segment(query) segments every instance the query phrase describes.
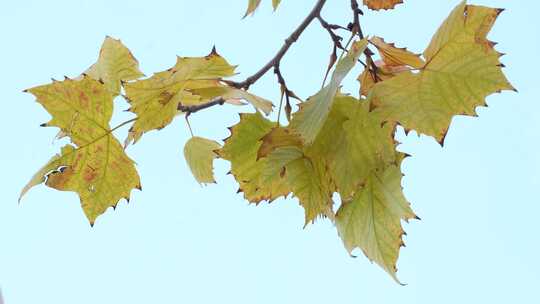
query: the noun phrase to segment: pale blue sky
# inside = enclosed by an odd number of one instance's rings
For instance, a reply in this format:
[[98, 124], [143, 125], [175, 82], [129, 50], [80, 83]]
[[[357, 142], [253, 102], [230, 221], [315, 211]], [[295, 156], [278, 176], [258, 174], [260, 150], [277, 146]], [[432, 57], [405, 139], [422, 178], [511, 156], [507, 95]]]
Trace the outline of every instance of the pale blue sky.
[[[473, 3], [506, 8], [490, 36], [504, 56], [505, 71], [520, 93], [505, 92], [488, 98], [489, 108], [479, 109], [479, 118], [456, 117], [442, 149], [433, 139], [400, 132], [401, 150], [413, 155], [403, 163], [405, 194], [422, 220], [404, 225], [408, 235], [398, 265], [398, 277], [408, 286], [398, 286], [385, 272], [362, 256], [349, 258], [331, 222], [321, 221], [303, 230], [303, 211], [294, 198], [258, 206], [248, 205], [239, 194], [225, 162], [218, 161], [216, 171], [218, 184], [201, 188], [190, 175], [181, 152], [189, 134], [181, 118], [162, 131], [149, 133], [127, 153], [137, 161], [144, 191], [133, 192], [131, 204], [120, 203], [116, 211], [108, 210], [91, 230], [82, 212], [76, 194], [56, 191], [39, 185], [18, 205], [18, 193], [33, 173], [55, 153], [64, 142], [53, 142], [56, 129], [38, 127], [50, 117], [23, 89], [48, 82], [51, 77], [76, 76], [95, 61], [101, 42], [107, 34], [120, 39], [133, 51], [146, 75], [171, 67], [177, 56], [206, 56], [213, 44], [232, 64], [239, 64], [239, 79], [255, 71], [271, 57], [315, 1], [285, 0], [274, 14], [266, 0], [254, 16], [241, 20], [247, 0], [211, 1], [178, 0], [130, 1], [87, 0], [43, 1], [3, 1], [0, 10], [1, 47], [0, 51], [3, 146], [0, 150], [2, 198], [0, 202], [0, 285], [7, 304], [53, 303], [57, 304], [116, 303], [447, 303], [540, 303], [540, 204], [539, 107], [540, 1], [477, 0]], [[409, 0], [393, 12], [367, 12], [362, 21], [365, 31], [421, 53], [435, 30], [459, 0]], [[320, 84], [331, 45], [325, 32], [312, 25], [284, 59], [282, 70], [290, 86], [303, 98], [313, 94]], [[225, 127], [238, 122], [238, 112], [252, 109], [231, 107], [214, 108], [191, 117], [195, 134], [219, 140], [229, 136]], [[323, 15], [335, 22], [350, 18], [347, 0], [329, 0]], [[254, 92], [277, 101], [278, 88], [271, 72], [252, 88]], [[358, 91], [353, 76], [345, 84], [346, 92]], [[131, 116], [118, 110], [113, 125]], [[117, 109], [127, 109], [126, 103], [118, 99]], [[125, 128], [116, 134], [124, 138]]]

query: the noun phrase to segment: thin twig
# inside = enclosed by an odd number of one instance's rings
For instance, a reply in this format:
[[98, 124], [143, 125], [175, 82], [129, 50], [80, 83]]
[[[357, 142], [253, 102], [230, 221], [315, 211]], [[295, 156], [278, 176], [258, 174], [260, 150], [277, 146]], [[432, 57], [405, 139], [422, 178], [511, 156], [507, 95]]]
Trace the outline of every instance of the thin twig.
[[287, 39], [285, 39], [285, 43], [271, 60], [258, 71], [254, 74], [246, 78], [244, 81], [236, 83], [232, 83], [233, 86], [237, 88], [247, 89], [260, 78], [265, 74], [272, 68], [280, 63], [281, 60], [293, 43], [297, 41], [306, 28], [310, 25], [313, 20], [319, 16], [322, 9], [326, 2], [326, 0], [318, 0], [313, 8], [303, 21]]
[[219, 97], [217, 98], [212, 100], [206, 103], [195, 105], [189, 106], [185, 106], [180, 103], [177, 108], [179, 111], [184, 112], [189, 116], [191, 114], [210, 107], [217, 105], [222, 105], [225, 103], [225, 99], [221, 98], [223, 97]]

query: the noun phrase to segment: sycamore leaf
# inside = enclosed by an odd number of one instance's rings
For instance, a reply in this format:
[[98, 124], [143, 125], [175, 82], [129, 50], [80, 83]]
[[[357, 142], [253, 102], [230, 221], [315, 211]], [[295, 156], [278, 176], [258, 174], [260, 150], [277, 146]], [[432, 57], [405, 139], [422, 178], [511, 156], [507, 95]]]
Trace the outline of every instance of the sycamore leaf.
[[367, 68], [364, 69], [357, 79], [360, 83], [360, 96], [368, 96], [371, 90], [376, 83], [382, 82], [392, 78], [403, 72], [410, 72], [410, 68], [407, 66], [387, 66], [382, 60], [378, 60], [374, 62], [377, 67], [377, 71], [376, 74], [372, 71]]
[[456, 7], [434, 36], [429, 46], [423, 53], [427, 64], [417, 73], [403, 73], [393, 78], [375, 85], [370, 96], [371, 104], [386, 121], [399, 123], [407, 129], [414, 129], [420, 133], [433, 136], [442, 144], [453, 115], [475, 115], [475, 107], [485, 105], [486, 96], [496, 92], [514, 89], [502, 72], [502, 65], [499, 60], [500, 54], [494, 50], [493, 45], [486, 37], [501, 10], [485, 7], [467, 5], [463, 2]]
[[134, 80], [144, 76], [144, 75], [139, 69], [139, 64], [130, 51], [120, 41], [107, 36], [102, 45], [99, 56], [98, 61], [89, 68], [84, 73], [96, 80], [100, 80], [104, 82], [108, 90], [115, 96], [119, 95], [120, 93], [121, 82], [126, 81]]
[[369, 112], [369, 104], [364, 100], [359, 100], [349, 96], [337, 95], [330, 114], [313, 145], [306, 148], [306, 154], [310, 156], [319, 156], [325, 160], [332, 179], [343, 200], [350, 199], [361, 185], [365, 182], [373, 170], [395, 163], [395, 142], [393, 138], [394, 130], [392, 125], [387, 124], [383, 125], [378, 117]]
[[282, 127], [274, 127], [272, 130], [261, 138], [262, 144], [258, 151], [257, 156], [259, 158], [266, 157], [270, 153], [277, 148], [289, 146], [301, 148], [303, 146], [301, 139], [297, 135], [292, 133], [289, 129]]
[[386, 43], [382, 38], [378, 37], [373, 37], [368, 41], [376, 47], [379, 52], [384, 63], [388, 66], [409, 66], [415, 68], [420, 68], [424, 66], [425, 62], [421, 59], [419, 54], [415, 54], [409, 51], [405, 48], [398, 48], [392, 43]]
[[263, 172], [268, 160], [267, 158], [257, 159], [257, 154], [262, 143], [261, 138], [271, 130], [275, 123], [266, 119], [258, 112], [252, 114], [241, 114], [239, 123], [230, 128], [231, 133], [230, 137], [225, 140], [223, 148], [218, 151], [220, 157], [231, 162], [231, 172], [241, 187], [238, 190], [244, 192], [244, 197], [249, 201], [255, 203], [265, 200], [271, 201], [281, 196], [285, 196], [290, 192], [286, 182], [279, 172], [272, 176], [264, 176]]
[[137, 142], [144, 133], [151, 130], [160, 129], [171, 123], [178, 112], [178, 107], [181, 103], [191, 105], [203, 102], [199, 96], [193, 94], [188, 90], [220, 86], [219, 79], [234, 75], [235, 67], [231, 65], [214, 50], [207, 56], [203, 57], [178, 57], [175, 66], [165, 71], [157, 73], [150, 78], [124, 84], [126, 97], [131, 105], [130, 111], [137, 113], [137, 119], [130, 131], [128, 141]]
[[292, 129], [299, 134], [307, 145], [311, 144], [317, 135], [324, 123], [332, 106], [334, 99], [342, 81], [356, 63], [360, 55], [367, 48], [367, 40], [364, 39], [353, 44], [347, 55], [338, 62], [336, 66], [329, 84], [328, 84], [316, 94], [308, 99], [309, 102], [303, 103], [298, 111], [294, 115], [290, 125]]
[[[243, 18], [244, 18], [249, 15], [252, 15], [261, 3], [261, 0], [248, 0], [248, 7], [245, 14]], [[279, 5], [281, 1], [282, 0], [272, 0], [272, 4], [274, 11], [276, 10]]]
[[185, 145], [184, 150], [184, 155], [192, 173], [197, 181], [202, 184], [209, 183], [216, 183], [213, 174], [213, 160], [218, 156], [214, 151], [222, 147], [215, 141], [195, 136], [189, 139]]
[[319, 217], [325, 217], [334, 218], [332, 207], [333, 203], [332, 198], [333, 188], [331, 179], [327, 172], [323, 162], [319, 160], [306, 157], [302, 157], [289, 162], [286, 166], [286, 178], [295, 196], [299, 199], [300, 203], [305, 210], [305, 222], [304, 227], [309, 223], [314, 221]]
[[396, 264], [399, 254], [399, 250], [403, 243], [402, 236], [404, 232], [401, 225], [401, 220], [407, 221], [416, 217], [402, 192], [401, 183], [402, 174], [397, 166], [389, 166], [383, 171], [373, 172], [366, 183], [355, 195], [350, 201], [344, 201], [342, 205], [337, 212], [335, 221], [338, 232], [343, 241], [346, 248], [351, 254], [356, 247], [360, 248], [369, 259], [379, 265], [397, 281], [396, 272]]
[[244, 90], [218, 84], [216, 86], [192, 89], [190, 91], [191, 93], [200, 97], [202, 99], [198, 102], [207, 102], [213, 99], [220, 97], [227, 101], [236, 100], [244, 100], [250, 103], [257, 109], [263, 112], [268, 115], [272, 110], [273, 106], [272, 102], [265, 99], [252, 94]]
[[93, 79], [85, 76], [79, 80], [67, 79], [61, 82], [56, 81], [51, 84], [35, 87], [29, 90], [52, 116], [51, 121], [44, 125], [59, 127], [64, 134], [70, 137], [75, 145], [67, 145], [62, 148], [61, 154], [55, 156], [41, 169], [34, 176], [23, 190], [21, 196], [34, 186], [45, 181], [47, 186], [64, 191], [74, 191], [79, 195], [84, 212], [92, 225], [97, 217], [106, 211], [107, 207], [114, 207], [121, 198], [129, 199], [130, 193], [133, 188], [141, 189], [139, 177], [133, 162], [125, 153], [121, 145], [112, 134], [109, 124], [112, 115], [113, 97], [104, 85]]
[[397, 5], [403, 3], [403, 0], [364, 0], [364, 5], [368, 6], [370, 9], [375, 10], [386, 9], [384, 10], [392, 9]]
[[279, 5], [281, 1], [282, 0], [272, 0], [272, 5], [274, 10], [276, 10]]
[[248, 7], [245, 14], [243, 18], [244, 18], [249, 15], [253, 14], [256, 9], [257, 9], [260, 4], [261, 0], [248, 0]]

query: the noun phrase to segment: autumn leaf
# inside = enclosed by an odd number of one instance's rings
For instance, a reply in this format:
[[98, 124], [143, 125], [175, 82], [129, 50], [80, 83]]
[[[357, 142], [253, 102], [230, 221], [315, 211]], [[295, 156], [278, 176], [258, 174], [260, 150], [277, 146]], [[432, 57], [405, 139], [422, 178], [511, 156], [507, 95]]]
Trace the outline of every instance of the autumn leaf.
[[305, 149], [308, 156], [318, 156], [325, 160], [331, 177], [343, 199], [350, 199], [356, 191], [367, 179], [372, 171], [386, 166], [395, 162], [395, 142], [393, 138], [393, 125], [383, 125], [378, 117], [369, 112], [369, 104], [364, 100], [359, 100], [353, 97], [337, 94], [329, 116], [314, 143]]
[[317, 135], [324, 123], [332, 106], [335, 96], [338, 91], [342, 81], [349, 72], [355, 65], [359, 57], [367, 46], [367, 39], [353, 43], [347, 55], [340, 60], [336, 66], [329, 84], [328, 84], [316, 94], [308, 99], [308, 102], [302, 104], [299, 110], [294, 115], [290, 125], [293, 130], [300, 135], [307, 145], [311, 144], [315, 139]]
[[96, 80], [100, 80], [104, 82], [108, 90], [115, 96], [120, 95], [121, 82], [134, 80], [144, 76], [144, 75], [139, 69], [139, 64], [130, 51], [120, 41], [107, 36], [102, 45], [99, 55], [98, 61], [89, 68], [84, 73]]
[[397, 5], [403, 3], [403, 0], [364, 0], [364, 5], [368, 6], [369, 9], [375, 10], [386, 9], [384, 10], [392, 9]]
[[[263, 98], [250, 93], [244, 90], [224, 85], [218, 83], [215, 85], [210, 87], [198, 88], [190, 89], [189, 92], [200, 97], [197, 103], [205, 103], [217, 98], [223, 98], [226, 102], [234, 100], [244, 100], [253, 105], [257, 109], [268, 115], [272, 110], [273, 106], [272, 102]], [[190, 104], [182, 103], [185, 105], [189, 105]]]
[[301, 139], [297, 135], [292, 133], [290, 129], [282, 127], [273, 127], [272, 130], [261, 138], [262, 145], [260, 147], [257, 153], [257, 158], [265, 157], [277, 148], [289, 146], [301, 148], [303, 145]]
[[274, 10], [276, 10], [279, 5], [281, 1], [282, 0], [272, 0], [272, 5]]
[[159, 130], [169, 124], [178, 113], [179, 104], [187, 104], [191, 105], [201, 103], [201, 97], [192, 94], [189, 90], [219, 86], [219, 79], [234, 75], [235, 67], [230, 64], [214, 50], [206, 57], [178, 57], [175, 66], [165, 71], [157, 73], [150, 78], [124, 84], [127, 98], [131, 106], [129, 110], [137, 115], [137, 120], [130, 130], [128, 141], [137, 142], [144, 133], [155, 129]]
[[401, 124], [407, 129], [412, 129], [427, 135], [434, 136], [442, 145], [453, 115], [475, 115], [475, 107], [485, 105], [485, 97], [500, 90], [514, 90], [502, 72], [502, 65], [499, 60], [500, 54], [492, 48], [494, 44], [487, 39], [487, 35], [501, 10], [486, 7], [467, 5], [463, 2], [456, 7], [434, 36], [428, 48], [424, 51], [425, 65], [418, 73], [403, 73], [393, 78], [375, 85], [369, 98], [372, 105], [384, 120]]
[[[243, 18], [247, 17], [248, 15], [252, 15], [261, 3], [261, 0], [248, 0], [248, 7], [245, 14]], [[282, 0], [272, 0], [272, 6], [274, 10], [275, 11], [279, 5], [281, 1]]]
[[257, 154], [262, 143], [261, 138], [267, 134], [276, 124], [264, 118], [258, 111], [257, 113], [241, 114], [239, 123], [230, 128], [231, 133], [230, 137], [225, 140], [223, 148], [218, 151], [220, 157], [231, 162], [231, 172], [240, 185], [239, 191], [243, 192], [246, 199], [253, 203], [258, 203], [264, 200], [271, 201], [281, 196], [285, 196], [290, 192], [285, 180], [278, 172], [272, 176], [264, 176], [263, 172], [268, 160], [267, 158], [258, 159]]
[[184, 150], [184, 155], [192, 173], [197, 181], [202, 184], [209, 183], [216, 183], [213, 174], [213, 160], [218, 156], [214, 151], [222, 147], [220, 144], [215, 141], [195, 136], [189, 139], [185, 145]]
[[404, 245], [402, 238], [404, 232], [401, 225], [401, 220], [407, 221], [416, 217], [402, 192], [401, 181], [402, 174], [397, 166], [390, 166], [382, 171], [373, 171], [366, 183], [355, 195], [351, 200], [344, 202], [337, 212], [335, 221], [338, 232], [343, 241], [346, 248], [350, 254], [356, 248], [360, 248], [369, 259], [379, 265], [397, 281], [396, 272], [396, 264], [399, 254], [400, 247]]
[[373, 37], [368, 41], [376, 47], [385, 65], [394, 67], [405, 66], [409, 66], [416, 69], [421, 68], [425, 65], [424, 59], [421, 59], [419, 54], [412, 53], [405, 48], [399, 48], [394, 45], [396, 44], [385, 42], [382, 38], [378, 37]]
[[139, 177], [133, 162], [125, 153], [121, 145], [112, 134], [109, 124], [113, 109], [112, 96], [104, 84], [85, 76], [79, 80], [67, 79], [61, 82], [56, 81], [51, 84], [36, 87], [26, 90], [34, 95], [39, 103], [52, 115], [52, 119], [43, 126], [54, 126], [60, 128], [65, 135], [70, 137], [74, 145], [69, 144], [63, 147], [60, 154], [55, 156], [41, 169], [35, 174], [21, 193], [21, 197], [32, 187], [44, 182], [47, 186], [64, 191], [74, 191], [79, 195], [82, 207], [89, 221], [93, 225], [97, 217], [106, 211], [108, 207], [115, 207], [119, 200], [124, 198], [129, 200], [130, 193], [133, 188], [141, 189]]

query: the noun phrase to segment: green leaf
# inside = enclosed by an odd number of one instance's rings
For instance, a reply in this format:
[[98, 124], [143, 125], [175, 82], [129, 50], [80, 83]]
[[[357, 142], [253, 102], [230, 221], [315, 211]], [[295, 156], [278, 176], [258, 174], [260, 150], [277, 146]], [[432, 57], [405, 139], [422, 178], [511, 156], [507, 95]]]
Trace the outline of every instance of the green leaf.
[[120, 41], [107, 36], [104, 41], [101, 48], [98, 61], [89, 68], [84, 73], [96, 80], [100, 80], [104, 82], [107, 88], [114, 97], [120, 94], [121, 82], [134, 80], [144, 76], [144, 75], [139, 69], [139, 63], [128, 49]]
[[475, 107], [485, 105], [485, 97], [495, 92], [514, 89], [502, 72], [499, 53], [493, 49], [493, 44], [486, 37], [501, 10], [484, 7], [467, 5], [463, 3], [457, 6], [435, 35], [424, 53], [426, 64], [418, 73], [402, 73], [391, 79], [381, 82], [374, 86], [370, 98], [371, 103], [386, 121], [399, 123], [407, 129], [412, 129], [427, 135], [434, 136], [442, 145], [453, 115], [476, 115]]
[[379, 265], [397, 281], [396, 272], [396, 264], [399, 254], [400, 247], [404, 245], [402, 239], [404, 232], [401, 225], [401, 220], [407, 221], [416, 217], [402, 193], [401, 182], [402, 175], [397, 166], [389, 166], [383, 171], [376, 171], [372, 173], [363, 188], [356, 192], [352, 200], [343, 202], [336, 215], [336, 226], [339, 234], [342, 239], [347, 250], [351, 253], [356, 247], [360, 248], [369, 259]]
[[395, 143], [393, 139], [393, 126], [387, 124], [383, 126], [378, 117], [369, 112], [368, 103], [364, 100], [359, 100], [352, 97], [338, 94], [336, 97], [329, 115], [318, 136], [312, 146], [306, 148], [306, 154], [322, 157], [326, 162], [330, 174], [342, 199], [350, 199], [356, 191], [366, 180], [373, 170], [380, 168], [395, 162]]
[[133, 162], [125, 153], [121, 145], [112, 134], [109, 124], [113, 109], [112, 95], [104, 85], [93, 79], [85, 76], [79, 80], [73, 80], [67, 79], [61, 82], [56, 81], [51, 84], [28, 89], [53, 117], [46, 125], [59, 127], [63, 134], [70, 137], [75, 146], [67, 145], [62, 148], [61, 154], [54, 157], [41, 169], [36, 173], [22, 191], [21, 196], [25, 194], [30, 188], [45, 181], [47, 186], [64, 191], [74, 191], [79, 195], [82, 207], [89, 221], [93, 225], [97, 217], [106, 211], [107, 207], [115, 207], [118, 201], [123, 198], [129, 200], [131, 190], [135, 188], [141, 189], [139, 177]]
[[184, 150], [184, 155], [192, 173], [197, 181], [202, 184], [209, 183], [216, 183], [213, 174], [213, 160], [218, 156], [214, 151], [222, 147], [221, 145], [215, 141], [195, 136], [189, 139], [185, 145]]
[[356, 63], [360, 55], [367, 46], [368, 40], [364, 39], [354, 43], [345, 57], [340, 60], [337, 64], [330, 81], [327, 85], [316, 94], [308, 99], [308, 102], [301, 104], [299, 111], [295, 113], [291, 122], [291, 128], [300, 135], [307, 145], [311, 144], [315, 139], [318, 133], [322, 127], [332, 107], [332, 104], [342, 81]]
[[239, 123], [230, 128], [231, 136], [226, 139], [222, 149], [218, 151], [219, 156], [231, 162], [231, 172], [239, 184], [245, 198], [249, 201], [255, 203], [265, 200], [271, 201], [281, 196], [286, 196], [290, 191], [285, 179], [278, 173], [272, 176], [264, 176], [263, 172], [268, 160], [267, 158], [257, 159], [257, 153], [262, 144], [261, 138], [267, 134], [276, 124], [264, 118], [259, 112], [252, 114], [241, 114]]
[[332, 199], [333, 187], [331, 180], [322, 161], [318, 159], [314, 159], [306, 157], [302, 157], [289, 162], [286, 166], [286, 176], [288, 183], [296, 197], [298, 197], [300, 203], [305, 210], [305, 221], [304, 228], [308, 223], [312, 223], [319, 217], [325, 217], [334, 218], [332, 207], [333, 203]]

